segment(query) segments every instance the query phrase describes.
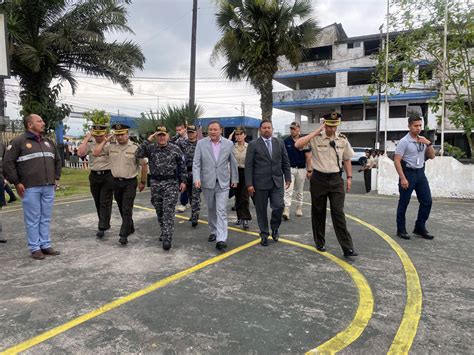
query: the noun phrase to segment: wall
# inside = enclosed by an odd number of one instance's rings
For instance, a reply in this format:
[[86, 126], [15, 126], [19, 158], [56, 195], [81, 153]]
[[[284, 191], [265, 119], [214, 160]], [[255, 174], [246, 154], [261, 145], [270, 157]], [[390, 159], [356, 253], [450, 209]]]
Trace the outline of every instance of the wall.
[[[437, 157], [426, 162], [426, 168], [425, 172], [431, 187], [431, 192], [433, 197], [464, 198], [474, 199], [474, 165], [465, 165], [451, 157]], [[379, 160], [379, 164], [377, 186], [378, 193], [384, 195], [398, 195], [398, 175], [395, 169], [393, 161], [385, 156], [383, 159]]]

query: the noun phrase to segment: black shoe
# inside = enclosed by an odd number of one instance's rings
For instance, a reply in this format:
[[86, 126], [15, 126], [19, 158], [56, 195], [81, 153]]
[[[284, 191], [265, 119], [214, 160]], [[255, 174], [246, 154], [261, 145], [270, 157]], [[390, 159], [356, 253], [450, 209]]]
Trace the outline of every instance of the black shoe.
[[413, 235], [414, 234], [428, 240], [430, 240], [434, 239], [434, 236], [432, 235], [427, 231], [426, 230], [422, 232], [418, 231], [416, 229], [413, 231]]
[[7, 243], [7, 240], [5, 239], [1, 239], [0, 237], [0, 243]]
[[237, 219], [235, 223], [235, 225], [241, 225], [242, 221], [241, 219]]
[[267, 236], [263, 236], [262, 235], [260, 244], [263, 246], [268, 246], [268, 238]]
[[214, 242], [216, 239], [216, 235], [214, 234], [210, 234], [209, 239], [208, 237], [208, 242]]
[[242, 225], [242, 226], [244, 230], [248, 230], [249, 228], [249, 221], [247, 220], [243, 220]]
[[128, 242], [128, 238], [125, 236], [120, 236], [119, 241], [122, 245], [126, 245]]
[[104, 237], [105, 233], [105, 231], [101, 229], [99, 229], [96, 234], [96, 237], [99, 238], [99, 239]]
[[348, 249], [350, 250], [344, 251], [344, 257], [347, 258], [353, 256], [358, 256], [358, 255], [354, 250]]
[[216, 245], [216, 249], [221, 250], [225, 249], [226, 247], [227, 249], [227, 244], [225, 242], [221, 241], [219, 242], [217, 242]]
[[316, 249], [321, 252], [326, 252], [326, 250], [325, 246], [319, 247], [317, 245]]
[[196, 226], [197, 228], [198, 222], [197, 220], [193, 220], [191, 224], [193, 225], [191, 226], [195, 228]]
[[12, 203], [18, 200], [17, 199], [16, 197], [11, 197], [8, 201], [8, 203]]
[[163, 241], [163, 249], [165, 250], [169, 250], [171, 247], [171, 241], [167, 239]]
[[275, 242], [278, 242], [280, 234], [279, 236], [279, 232], [278, 229], [274, 229], [276, 230], [272, 230], [272, 237]]
[[407, 235], [409, 234], [405, 231], [403, 231], [399, 232], [401, 231], [397, 232], [397, 236], [403, 239], [408, 240], [410, 239], [410, 235]]

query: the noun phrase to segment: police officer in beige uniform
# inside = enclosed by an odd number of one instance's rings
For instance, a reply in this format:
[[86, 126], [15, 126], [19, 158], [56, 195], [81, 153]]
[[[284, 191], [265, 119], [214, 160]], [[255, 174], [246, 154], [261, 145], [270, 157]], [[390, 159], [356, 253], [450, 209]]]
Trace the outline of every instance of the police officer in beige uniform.
[[[98, 225], [98, 229], [96, 236], [101, 239], [104, 235], [106, 230], [110, 229], [110, 224], [113, 196], [113, 188], [114, 180], [111, 171], [109, 157], [106, 151], [105, 147], [99, 156], [93, 156], [92, 153], [96, 146], [106, 139], [107, 129], [107, 125], [96, 124], [92, 126], [92, 131], [87, 133], [78, 149], [78, 155], [82, 157], [89, 155], [90, 157], [89, 165], [90, 171], [89, 177], [90, 185], [90, 190], [94, 200], [99, 220]], [[106, 147], [110, 144], [107, 142]], [[91, 136], [94, 139], [91, 141]]]
[[105, 144], [111, 140], [111, 135], [107, 136], [105, 140], [95, 147], [93, 154], [96, 158], [103, 152], [109, 156], [111, 171], [114, 178], [114, 182], [113, 186], [115, 199], [122, 217], [122, 223], [119, 235], [119, 242], [125, 246], [128, 242], [128, 236], [135, 231], [132, 217], [134, 200], [136, 196], [137, 182], [137, 178], [140, 165], [141, 167], [141, 173], [139, 187], [140, 193], [144, 189], [147, 177], [147, 159], [137, 159], [135, 155], [138, 145], [130, 141], [128, 132], [129, 126], [124, 124], [117, 123], [111, 126], [114, 132], [117, 143], [108, 145]]
[[342, 176], [343, 166], [347, 177], [347, 192], [351, 190], [352, 176], [351, 158], [354, 153], [347, 138], [336, 131], [341, 121], [342, 116], [338, 113], [334, 112], [323, 116], [324, 122], [319, 128], [295, 142], [295, 147], [299, 149], [310, 146], [312, 154], [312, 165], [313, 171], [310, 182], [310, 189], [312, 201], [312, 220], [313, 236], [318, 250], [322, 252], [326, 251], [325, 244], [325, 228], [327, 200], [329, 197], [331, 216], [337, 238], [345, 257], [355, 256], [359, 255], [354, 250], [352, 239], [347, 229], [344, 208], [345, 191]]

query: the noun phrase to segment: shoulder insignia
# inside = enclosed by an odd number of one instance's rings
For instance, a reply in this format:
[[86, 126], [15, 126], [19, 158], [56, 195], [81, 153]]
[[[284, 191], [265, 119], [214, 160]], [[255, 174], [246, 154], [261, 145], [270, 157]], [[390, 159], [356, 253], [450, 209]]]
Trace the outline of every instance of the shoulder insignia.
[[346, 139], [348, 138], [343, 134], [341, 133], [340, 132], [339, 137]]
[[11, 144], [7, 146], [6, 149], [7, 150], [11, 150], [12, 146]]

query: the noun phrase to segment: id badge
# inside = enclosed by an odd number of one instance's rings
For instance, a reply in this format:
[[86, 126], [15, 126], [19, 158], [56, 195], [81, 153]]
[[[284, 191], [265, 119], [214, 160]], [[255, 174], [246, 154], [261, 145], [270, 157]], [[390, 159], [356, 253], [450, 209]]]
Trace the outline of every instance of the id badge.
[[418, 156], [416, 163], [417, 167], [420, 165], [420, 159]]

